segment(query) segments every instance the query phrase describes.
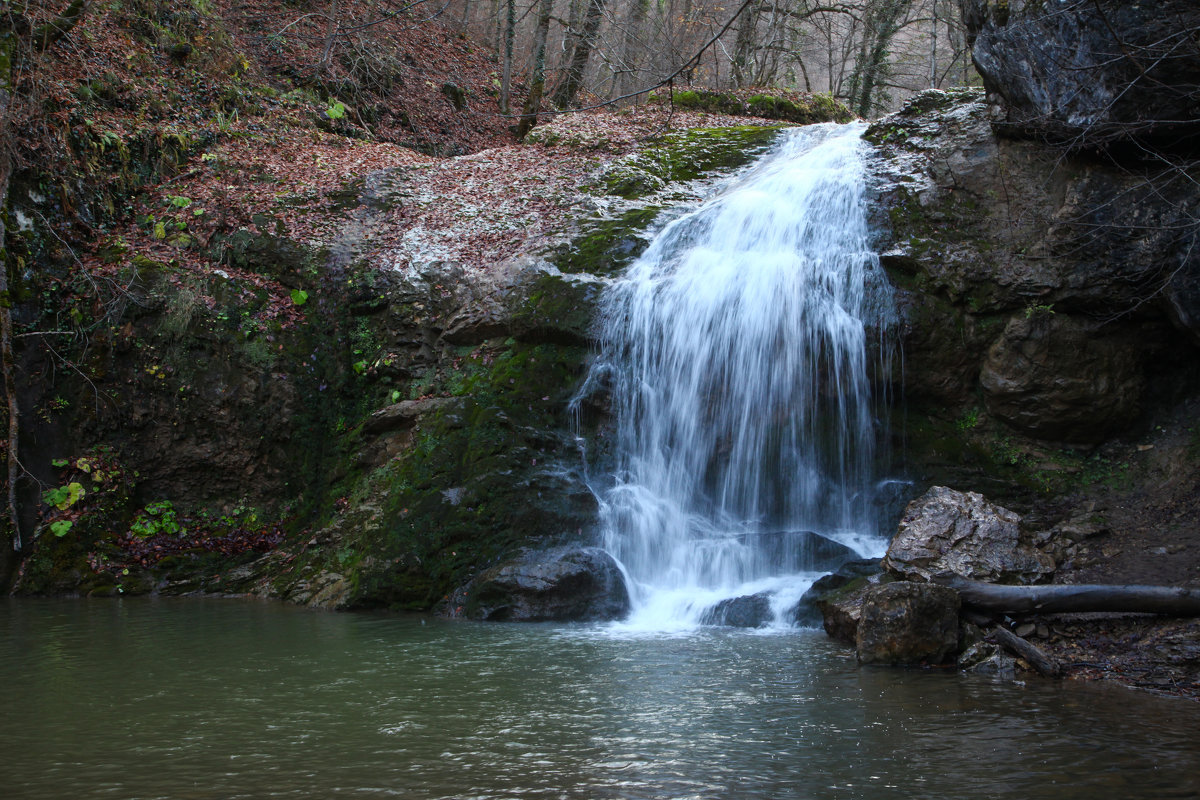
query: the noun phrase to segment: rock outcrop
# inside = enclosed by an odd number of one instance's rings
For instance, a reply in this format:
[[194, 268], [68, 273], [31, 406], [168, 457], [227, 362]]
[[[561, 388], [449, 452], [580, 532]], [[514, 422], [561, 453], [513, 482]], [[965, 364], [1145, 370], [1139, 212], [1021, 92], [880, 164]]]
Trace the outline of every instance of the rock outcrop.
[[977, 484], [993, 494], [1006, 485], [1053, 485], [1058, 476], [1038, 471], [1055, 456], [1023, 458], [1022, 452], [1093, 444], [1128, 433], [1161, 395], [1148, 394], [1147, 387], [1188, 381], [1185, 365], [1199, 343], [1200, 249], [1193, 246], [1200, 192], [1183, 174], [1136, 163], [1123, 164], [1039, 142], [998, 136], [982, 92], [930, 92], [916, 96], [907, 108], [874, 124], [865, 136], [877, 145], [873, 182], [882, 262], [894, 287], [904, 354], [903, 375], [895, 375], [897, 391], [908, 399], [906, 431], [910, 458], [935, 469], [934, 480]]
[[1019, 515], [989, 502], [981, 494], [960, 492], [936, 485], [908, 506], [883, 561], [884, 568], [901, 579], [909, 581], [929, 581], [941, 575], [951, 575], [988, 582], [1031, 583], [1044, 579], [1053, 573], [1055, 566], [1050, 557], [1034, 548], [1022, 535]]
[[1145, 379], [1133, 349], [1122, 338], [1097, 332], [1095, 324], [1049, 311], [1036, 311], [1012, 317], [987, 352], [979, 377], [987, 410], [1010, 427], [1040, 439], [1073, 443], [1093, 443], [1124, 427], [1137, 413]]
[[1200, 48], [1196, 39], [1200, 26], [1200, 7], [1191, 0], [1167, 0], [1136, 3], [1123, 0], [1080, 1], [1048, 3], [1032, 0], [966, 0], [963, 5], [974, 62], [989, 92], [1003, 104], [1005, 124], [1021, 132], [1091, 144], [1132, 137], [1180, 140], [1200, 132]]
[[748, 628], [756, 628], [768, 624], [772, 618], [769, 596], [765, 593], [742, 596], [722, 600], [703, 614], [700, 623], [708, 625]]

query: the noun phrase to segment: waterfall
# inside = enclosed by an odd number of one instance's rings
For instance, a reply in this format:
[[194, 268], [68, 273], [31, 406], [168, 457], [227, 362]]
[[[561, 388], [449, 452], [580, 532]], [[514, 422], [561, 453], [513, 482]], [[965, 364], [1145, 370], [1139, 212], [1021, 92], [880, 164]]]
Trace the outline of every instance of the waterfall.
[[870, 247], [864, 200], [862, 125], [818, 125], [787, 131], [773, 151], [695, 211], [669, 224], [602, 299], [600, 352], [583, 392], [607, 391], [615, 418], [613, 474], [599, 493], [604, 544], [625, 568], [634, 602], [631, 626], [659, 629], [695, 626], [722, 599], [760, 594], [779, 625], [814, 578], [842, 560], [882, 549], [871, 501], [878, 421], [869, 380], [868, 331], [881, 331], [889, 301], [877, 256]]

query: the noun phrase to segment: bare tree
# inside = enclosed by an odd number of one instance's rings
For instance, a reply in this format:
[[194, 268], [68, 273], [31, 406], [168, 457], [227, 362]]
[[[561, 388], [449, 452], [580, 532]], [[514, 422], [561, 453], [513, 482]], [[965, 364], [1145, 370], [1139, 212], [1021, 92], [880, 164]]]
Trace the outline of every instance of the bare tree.
[[522, 116], [517, 126], [516, 135], [518, 139], [522, 139], [536, 123], [544, 91], [545, 83], [546, 42], [550, 25], [553, 0], [539, 0], [539, 10], [535, 36], [533, 73]]
[[588, 0], [587, 8], [579, 36], [574, 42], [570, 61], [566, 66], [564, 73], [555, 88], [552, 97], [553, 104], [560, 108], [567, 108], [573, 105], [584, 81], [585, 74], [603, 19], [607, 0]]

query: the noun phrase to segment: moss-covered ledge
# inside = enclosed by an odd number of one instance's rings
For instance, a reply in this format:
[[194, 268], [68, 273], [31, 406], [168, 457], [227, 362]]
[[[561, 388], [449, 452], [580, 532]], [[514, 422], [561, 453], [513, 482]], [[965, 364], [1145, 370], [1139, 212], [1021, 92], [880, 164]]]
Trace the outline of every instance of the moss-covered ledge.
[[630, 199], [644, 198], [664, 191], [669, 184], [691, 181], [711, 173], [731, 170], [749, 163], [772, 145], [784, 125], [743, 125], [717, 128], [696, 128], [667, 134], [638, 153], [615, 160], [601, 169], [593, 186], [595, 193]]

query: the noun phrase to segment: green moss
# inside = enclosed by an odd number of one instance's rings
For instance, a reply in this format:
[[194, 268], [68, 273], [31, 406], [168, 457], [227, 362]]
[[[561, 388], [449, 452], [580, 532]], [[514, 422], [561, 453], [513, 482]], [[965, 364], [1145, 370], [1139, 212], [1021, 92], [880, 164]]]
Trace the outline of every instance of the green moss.
[[[429, 387], [439, 394], [453, 393], [463, 400], [420, 418], [406, 452], [343, 490], [360, 503], [376, 503], [380, 509], [378, 524], [360, 524], [329, 557], [331, 567], [347, 576], [351, 590], [350, 605], [427, 609], [480, 568], [524, 545], [576, 535], [594, 509], [591, 499], [553, 484], [554, 476], [544, 471], [548, 462], [574, 457], [563, 411], [579, 379], [587, 350], [582, 347], [522, 343], [511, 339], [503, 347], [478, 347], [456, 358], [453, 368], [440, 370]], [[346, 556], [347, 551], [367, 555], [362, 558]]]
[[983, 89], [960, 87], [956, 87], [947, 89], [928, 89], [915, 94], [904, 106], [899, 113], [904, 116], [911, 117], [918, 116], [936, 111], [944, 111], [957, 106], [981, 101], [985, 98]]
[[588, 341], [595, 315], [595, 308], [599, 298], [599, 289], [593, 282], [572, 280], [559, 275], [547, 274], [540, 277], [528, 288], [527, 293], [512, 315], [514, 333], [524, 340], [545, 340], [568, 344], [582, 344]]
[[759, 94], [746, 99], [747, 111], [756, 116], [801, 124], [832, 122], [846, 123], [853, 119], [853, 115], [848, 108], [828, 94], [815, 94], [805, 96], [801, 99], [792, 99], [784, 97]]
[[1046, 448], [1043, 444], [1015, 434], [987, 415], [983, 408], [971, 405], [956, 412], [950, 409], [911, 408], [898, 428], [903, 431], [904, 445], [913, 461], [924, 466], [928, 481], [948, 485], [970, 485], [996, 502], [1020, 504], [1035, 496], [1060, 495], [1100, 486], [1122, 489], [1129, 481], [1129, 464], [1123, 461], [1071, 450]]
[[825, 122], [849, 122], [854, 116], [847, 107], [828, 94], [774, 94], [763, 92], [743, 98], [735, 94], [714, 92], [703, 90], [686, 90], [672, 94], [675, 107], [737, 116], [748, 115], [802, 124]]
[[674, 103], [677, 107], [733, 115], [741, 115], [746, 113], [746, 105], [734, 95], [703, 90], [686, 90], [674, 93]]
[[583, 224], [585, 232], [568, 245], [561, 248], [551, 259], [555, 266], [565, 273], [587, 273], [601, 275], [613, 274], [621, 270], [643, 253], [650, 240], [646, 233], [658, 216], [662, 207], [655, 205], [628, 210], [616, 218], [587, 222]]
[[750, 162], [775, 140], [781, 126], [746, 125], [721, 128], [700, 128], [668, 134], [661, 139], [660, 143], [613, 167], [602, 181], [601, 188], [605, 193], [630, 199], [648, 195], [670, 182], [693, 180], [707, 173], [738, 167]]

